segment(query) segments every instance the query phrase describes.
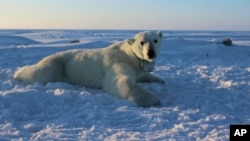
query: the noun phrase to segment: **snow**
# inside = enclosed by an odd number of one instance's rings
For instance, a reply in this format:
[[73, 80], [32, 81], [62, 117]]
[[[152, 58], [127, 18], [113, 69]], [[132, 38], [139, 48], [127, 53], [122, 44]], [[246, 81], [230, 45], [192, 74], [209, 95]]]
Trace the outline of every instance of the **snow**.
[[[101, 90], [86, 88], [62, 82], [49, 83], [45, 85], [39, 84], [27, 85], [12, 78], [15, 70], [21, 66], [35, 63], [45, 56], [61, 51], [78, 48], [98, 48], [107, 46], [112, 43], [133, 37], [139, 31], [119, 30], [0, 30], [0, 140], [106, 140], [201, 140], [229, 140], [229, 124], [250, 124], [250, 61], [250, 32], [210, 31], [163, 31], [164, 37], [162, 51], [157, 60], [154, 74], [165, 80], [165, 84], [147, 83], [139, 84], [153, 93], [162, 101], [162, 107], [141, 108], [132, 103], [113, 97]], [[233, 41], [233, 46], [227, 46], [210, 42], [229, 36]], [[69, 43], [78, 39], [81, 43]]]

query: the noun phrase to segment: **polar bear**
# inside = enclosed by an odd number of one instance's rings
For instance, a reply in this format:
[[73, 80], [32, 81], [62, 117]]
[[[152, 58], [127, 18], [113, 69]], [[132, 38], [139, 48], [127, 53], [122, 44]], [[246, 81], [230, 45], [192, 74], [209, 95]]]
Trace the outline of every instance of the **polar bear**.
[[160, 100], [137, 84], [139, 82], [153, 82], [164, 83], [164, 81], [158, 77], [151, 74], [154, 68], [154, 63], [155, 59], [159, 54], [163, 37], [162, 32], [153, 32], [145, 31], [137, 34], [131, 39], [127, 39], [124, 41], [112, 44], [108, 47], [99, 49], [75, 49], [54, 54], [44, 58], [39, 62], [37, 64], [25, 66], [17, 70], [14, 75], [15, 79], [31, 84], [37, 82], [45, 84], [49, 82], [55, 82], [62, 81], [87, 87], [102, 89], [112, 95], [135, 103], [143, 107], [147, 107], [160, 105]]

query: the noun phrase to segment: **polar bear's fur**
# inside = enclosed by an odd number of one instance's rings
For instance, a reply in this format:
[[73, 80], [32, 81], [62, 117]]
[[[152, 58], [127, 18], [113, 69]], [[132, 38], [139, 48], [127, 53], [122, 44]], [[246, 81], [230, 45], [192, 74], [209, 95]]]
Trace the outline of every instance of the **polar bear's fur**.
[[160, 101], [156, 97], [136, 83], [139, 82], [156, 82], [163, 83], [163, 80], [151, 74], [153, 64], [155, 59], [159, 53], [161, 46], [162, 36], [161, 32], [153, 33], [155, 32], [140, 32], [132, 39], [128, 39], [125, 41], [113, 44], [108, 47], [100, 49], [78, 50], [71, 50], [54, 54], [46, 57], [36, 64], [25, 66], [17, 70], [14, 75], [15, 79], [31, 84], [37, 82], [44, 83], [62, 81], [87, 87], [100, 88], [115, 96], [137, 103], [140, 106], [146, 107], [159, 105]]

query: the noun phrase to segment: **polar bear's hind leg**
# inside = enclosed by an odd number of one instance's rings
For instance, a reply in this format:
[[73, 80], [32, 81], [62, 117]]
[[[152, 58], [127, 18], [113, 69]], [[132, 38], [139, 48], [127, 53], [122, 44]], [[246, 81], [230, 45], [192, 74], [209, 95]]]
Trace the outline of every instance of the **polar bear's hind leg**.
[[[14, 78], [23, 82], [30, 84], [37, 82], [45, 84], [49, 82], [53, 82], [62, 81], [65, 79], [64, 67], [64, 63], [61, 61], [57, 61], [59, 60], [55, 58], [51, 58], [47, 57], [49, 58], [45, 58], [42, 60], [37, 64], [33, 65], [25, 66], [17, 70], [14, 75]], [[50, 60], [53, 59], [53, 61]], [[47, 62], [49, 61], [50, 63]]]

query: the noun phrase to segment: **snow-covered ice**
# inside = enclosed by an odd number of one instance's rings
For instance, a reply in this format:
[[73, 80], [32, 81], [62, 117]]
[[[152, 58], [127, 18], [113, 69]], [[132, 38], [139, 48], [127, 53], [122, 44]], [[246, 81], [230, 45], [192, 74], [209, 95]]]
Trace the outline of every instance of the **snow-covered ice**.
[[[159, 76], [165, 80], [165, 84], [147, 83], [140, 84], [158, 97], [162, 103], [162, 107], [141, 108], [132, 103], [113, 97], [101, 90], [87, 88], [60, 82], [49, 83], [45, 85], [37, 83], [33, 85], [27, 85], [17, 81], [12, 78], [15, 70], [19, 67], [30, 64], [34, 64], [42, 58], [55, 52], [78, 48], [98, 48], [107, 46], [115, 42], [130, 38], [140, 31], [118, 30], [0, 30], [0, 140], [106, 140], [176, 140], [180, 141], [203, 140], [229, 140], [229, 124], [250, 124], [250, 32], [206, 31], [163, 31], [164, 37], [162, 51], [157, 60], [154, 74]], [[233, 41], [233, 46], [229, 47], [211, 42], [229, 36]], [[78, 39], [80, 43], [69, 43]]]

